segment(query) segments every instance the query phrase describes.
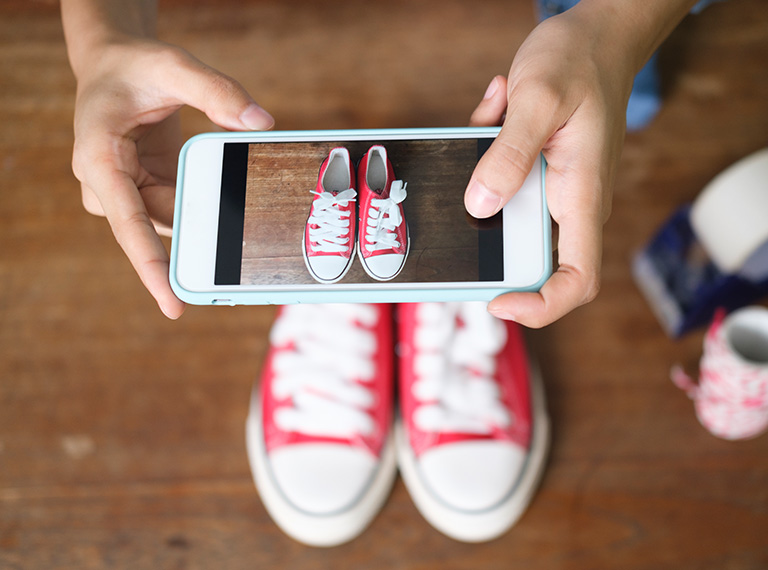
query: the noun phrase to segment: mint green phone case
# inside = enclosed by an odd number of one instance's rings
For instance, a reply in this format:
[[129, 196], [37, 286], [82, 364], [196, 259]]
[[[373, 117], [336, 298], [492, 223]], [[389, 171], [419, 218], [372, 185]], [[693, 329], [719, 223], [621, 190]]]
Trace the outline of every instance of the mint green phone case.
[[465, 288], [445, 289], [438, 286], [433, 288], [394, 289], [388, 286], [388, 282], [369, 284], [354, 289], [334, 290], [320, 283], [297, 289], [262, 286], [259, 291], [242, 289], [231, 290], [192, 291], [182, 285], [177, 277], [180, 220], [183, 214], [183, 192], [187, 152], [191, 144], [201, 138], [223, 138], [246, 141], [267, 142], [290, 138], [304, 141], [323, 140], [369, 140], [408, 139], [417, 140], [427, 137], [433, 138], [443, 136], [447, 138], [461, 136], [467, 137], [499, 133], [499, 127], [464, 128], [344, 130], [310, 131], [228, 132], [199, 134], [186, 142], [180, 153], [178, 168], [173, 231], [170, 260], [170, 282], [173, 290], [180, 299], [193, 305], [251, 305], [313, 303], [358, 303], [488, 301], [501, 294], [511, 291], [537, 291], [550, 276], [552, 268], [551, 229], [550, 215], [546, 205], [545, 184], [546, 163], [542, 155], [541, 170], [542, 227], [544, 232], [542, 243], [543, 272], [538, 280], [526, 287], [507, 289], [494, 286], [475, 288]]

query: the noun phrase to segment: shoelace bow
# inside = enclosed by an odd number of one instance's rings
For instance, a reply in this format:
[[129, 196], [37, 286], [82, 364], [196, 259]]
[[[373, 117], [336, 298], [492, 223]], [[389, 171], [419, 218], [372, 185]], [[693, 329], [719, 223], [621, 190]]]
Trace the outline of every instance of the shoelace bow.
[[366, 232], [367, 243], [365, 247], [368, 252], [384, 249], [396, 248], [400, 246], [395, 231], [402, 221], [399, 205], [404, 201], [407, 196], [406, 188], [407, 184], [401, 180], [394, 180], [390, 187], [389, 197], [385, 199], [372, 199], [367, 213]]
[[372, 331], [356, 323], [373, 326], [377, 317], [375, 308], [364, 305], [297, 305], [286, 308], [270, 334], [271, 342], [278, 346], [291, 346], [291, 350], [279, 351], [273, 362], [276, 376], [272, 385], [273, 397], [291, 402], [279, 407], [275, 414], [275, 421], [280, 429], [309, 435], [345, 438], [372, 433], [375, 427], [373, 420], [367, 410], [375, 402], [375, 395], [369, 386], [356, 381], [371, 382], [374, 376], [373, 355], [376, 349], [376, 339]]
[[355, 189], [350, 188], [334, 195], [330, 192], [310, 191], [317, 196], [313, 203], [312, 212], [308, 220], [310, 242], [310, 246], [314, 251], [328, 253], [341, 253], [347, 250], [349, 242], [349, 237], [347, 233], [350, 223], [351, 212], [341, 210], [341, 207], [345, 207], [355, 199], [356, 193]]
[[[506, 343], [506, 329], [502, 323], [487, 313], [483, 303], [451, 303], [447, 304], [424, 304], [419, 307], [419, 324], [414, 342], [416, 351], [414, 364], [417, 380], [412, 387], [413, 394], [418, 403], [413, 419], [417, 427], [423, 431], [489, 435], [495, 427], [503, 428], [511, 424], [510, 414], [501, 401], [501, 391], [494, 379], [496, 356]], [[456, 327], [458, 317], [464, 322], [464, 327]]]

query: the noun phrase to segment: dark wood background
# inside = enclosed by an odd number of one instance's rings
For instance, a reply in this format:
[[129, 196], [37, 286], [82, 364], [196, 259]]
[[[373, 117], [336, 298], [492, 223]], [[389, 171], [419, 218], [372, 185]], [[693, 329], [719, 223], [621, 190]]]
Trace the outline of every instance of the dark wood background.
[[[768, 436], [734, 444], [713, 438], [696, 422], [690, 401], [669, 382], [669, 368], [678, 361], [694, 371], [701, 352], [701, 330], [674, 341], [665, 336], [630, 278], [629, 259], [676, 207], [691, 200], [722, 169], [768, 143], [768, 11], [764, 0], [729, 0], [685, 20], [662, 49], [664, 109], [648, 130], [628, 136], [616, 185], [613, 215], [606, 226], [602, 292], [596, 301], [528, 337], [542, 364], [554, 429], [552, 451], [540, 491], [519, 524], [502, 538], [483, 545], [459, 544], [437, 533], [419, 516], [401, 482], [372, 526], [356, 542], [330, 550], [309, 549], [288, 539], [271, 523], [253, 488], [244, 450], [244, 425], [249, 393], [262, 361], [274, 308], [190, 308], [178, 323], [163, 318], [111, 236], [106, 221], [85, 214], [70, 167], [74, 81], [68, 68], [56, 2], [14, 0], [0, 3], [0, 567], [9, 569], [200, 568], [603, 569], [764, 569], [768, 567]], [[243, 82], [285, 129], [462, 126], [495, 73], [506, 73], [516, 48], [534, 24], [533, 8], [528, 1], [316, 2], [293, 0], [171, 0], [161, 3], [160, 35]], [[184, 111], [185, 135], [211, 129], [208, 121], [197, 112]]]
[[[392, 282], [477, 281], [479, 273], [478, 238], [476, 225], [463, 207], [463, 194], [477, 160], [477, 140], [437, 140], [432, 141], [376, 141], [384, 144], [396, 178], [406, 182], [408, 194], [403, 206], [409, 229], [410, 249], [404, 269]], [[334, 147], [343, 146], [348, 150], [354, 167], [373, 143], [350, 141], [287, 144], [265, 143], [251, 145], [248, 156], [241, 284], [317, 284], [306, 268], [302, 253], [302, 237], [314, 195], [320, 166]], [[340, 283], [377, 283], [367, 275], [356, 254], [352, 267]], [[353, 182], [359, 205], [360, 185]]]

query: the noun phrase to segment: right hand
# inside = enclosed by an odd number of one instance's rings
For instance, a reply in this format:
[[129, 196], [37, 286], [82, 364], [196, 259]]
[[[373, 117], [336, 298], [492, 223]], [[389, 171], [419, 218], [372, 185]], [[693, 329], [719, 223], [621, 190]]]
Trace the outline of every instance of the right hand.
[[177, 160], [182, 141], [178, 111], [185, 104], [203, 111], [214, 124], [229, 130], [264, 130], [273, 127], [274, 119], [256, 103], [239, 83], [204, 64], [182, 49], [155, 40], [134, 38], [103, 47], [95, 64], [79, 73], [74, 125], [75, 135], [73, 170], [82, 186], [82, 198], [85, 209], [92, 214], [106, 216], [115, 236], [143, 283], [166, 316], [175, 319], [183, 313], [184, 303], [175, 296], [169, 283], [169, 257], [158, 234], [169, 235], [173, 214]]
[[558, 267], [538, 292], [515, 292], [502, 295], [489, 302], [488, 309], [495, 316], [537, 328], [551, 323], [595, 297], [599, 288], [602, 245], [602, 228], [610, 212], [612, 182], [620, 157], [625, 127], [625, 111], [634, 75], [630, 57], [619, 57], [625, 50], [609, 49], [617, 43], [604, 39], [604, 23], [579, 4], [576, 8], [542, 22], [527, 38], [515, 56], [508, 78], [498, 76], [493, 79], [485, 96], [472, 115], [470, 125], [502, 125], [499, 135], [477, 165], [464, 196], [467, 209], [476, 217], [483, 218], [495, 214], [519, 189], [541, 151], [547, 160], [546, 184], [547, 204], [553, 219], [558, 225]]

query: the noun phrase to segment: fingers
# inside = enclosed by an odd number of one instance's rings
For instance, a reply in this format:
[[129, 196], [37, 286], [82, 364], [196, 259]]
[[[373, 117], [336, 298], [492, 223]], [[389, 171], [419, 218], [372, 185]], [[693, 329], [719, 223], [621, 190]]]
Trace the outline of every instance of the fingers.
[[[537, 293], [510, 293], [497, 297], [488, 304], [488, 311], [498, 318], [515, 321], [523, 325], [534, 328], [541, 328], [556, 321], [576, 308], [593, 300], [599, 291], [599, 282], [600, 262], [599, 253], [593, 259], [580, 266], [568, 263], [562, 259], [558, 268]], [[595, 245], [596, 252], [600, 251], [600, 245]]]
[[[592, 300], [599, 289], [603, 215], [601, 184], [588, 159], [556, 146], [550, 150], [555, 165], [550, 163], [546, 180], [549, 205], [559, 229], [558, 244], [559, 267], [537, 293], [511, 293], [500, 296], [489, 303], [488, 310], [497, 317], [518, 322], [527, 326], [537, 328], [554, 322], [575, 308]], [[530, 171], [536, 158], [567, 120], [567, 113], [554, 93], [535, 82], [519, 85], [515, 93], [508, 93], [507, 79], [496, 77], [491, 82], [482, 101], [472, 114], [471, 124], [479, 126], [498, 124], [506, 112], [502, 129], [494, 142], [479, 162], [467, 187], [464, 201], [468, 211], [476, 217], [487, 217], [498, 212], [520, 187]]]
[[[77, 144], [74, 162], [75, 170], [82, 182], [84, 204], [89, 212], [107, 217], [116, 239], [126, 254], [141, 280], [167, 317], [177, 319], [184, 312], [184, 303], [177, 298], [171, 288], [169, 278], [169, 258], [150, 218], [144, 200], [134, 180], [136, 173], [130, 171], [129, 165], [136, 162], [135, 145], [126, 139], [115, 139], [111, 136], [100, 133], [91, 136], [86, 143]], [[146, 196], [153, 207], [160, 208], [154, 201], [167, 201], [168, 196], [163, 200], [161, 191], [150, 187]], [[166, 194], [173, 191], [168, 187]]]
[[598, 182], [591, 176], [570, 172], [568, 178], [557, 171], [547, 171], [548, 192], [561, 196], [565, 187], [571, 190], [565, 199], [567, 203], [562, 209], [556, 202], [558, 213], [558, 268], [537, 293], [510, 293], [498, 297], [489, 303], [488, 310], [497, 317], [518, 322], [526, 326], [537, 328], [550, 324], [576, 308], [593, 300], [599, 291], [602, 244], [603, 211], [600, 198], [601, 189]]
[[230, 130], [268, 130], [274, 126], [274, 119], [270, 114], [257, 104], [239, 82], [206, 65], [183, 50], [176, 49], [171, 51], [165, 65], [155, 71], [163, 76], [160, 84], [167, 85], [170, 93], [183, 103], [203, 111], [215, 124]]
[[136, 140], [149, 135], [151, 126], [164, 122], [182, 105], [187, 104], [201, 110], [216, 124], [229, 130], [261, 130], [273, 127], [274, 119], [258, 105], [237, 81], [207, 66], [183, 50], [155, 42], [131, 45], [131, 56], [116, 59], [120, 68], [84, 81], [79, 94], [75, 122], [75, 151], [73, 155], [73, 170], [83, 186], [82, 199], [87, 212], [106, 216], [118, 241], [144, 284], [167, 317], [176, 318], [182, 314], [185, 305], [173, 294], [168, 277], [169, 259], [158, 232], [167, 233], [171, 223], [173, 202], [172, 171], [161, 166], [172, 145], [168, 140], [157, 149], [140, 153], [144, 160], [140, 161]]
[[82, 203], [86, 211], [91, 214], [97, 216], [106, 216], [98, 198], [91, 188], [83, 183], [81, 186]]
[[170, 186], [146, 186], [139, 189], [143, 203], [157, 233], [163, 236], [170, 237], [172, 233], [173, 217], [173, 213], [175, 201], [175, 188]]
[[[470, 214], [478, 218], [490, 217], [501, 209], [520, 187], [530, 171], [537, 156], [547, 141], [557, 130], [559, 123], [554, 112], [549, 112], [553, 107], [537, 93], [535, 89], [525, 88], [520, 93], [510, 95], [506, 117], [500, 133], [478, 163], [468, 184], [465, 196], [465, 205]], [[480, 104], [473, 115], [473, 121], [488, 121], [499, 116], [500, 96], [494, 91], [489, 98]]]
[[484, 127], [489, 126], [496, 126], [500, 125], [507, 107], [507, 100], [506, 95], [507, 85], [507, 81], [505, 77], [499, 75], [493, 78], [490, 83], [482, 100], [472, 114], [469, 122], [470, 126]]
[[102, 194], [102, 205], [116, 239], [126, 254], [145, 287], [155, 299], [162, 312], [169, 318], [176, 319], [183, 313], [185, 304], [176, 297], [171, 288], [169, 278], [169, 257], [148, 214], [142, 198], [130, 176], [124, 173], [114, 170], [95, 175], [109, 191]]
[[498, 318], [515, 321], [525, 326], [533, 328], [541, 328], [558, 320], [576, 308], [593, 300], [599, 290], [599, 282], [577, 268], [561, 264], [557, 270], [537, 293], [509, 293], [498, 297], [489, 303], [488, 308], [489, 312]]

